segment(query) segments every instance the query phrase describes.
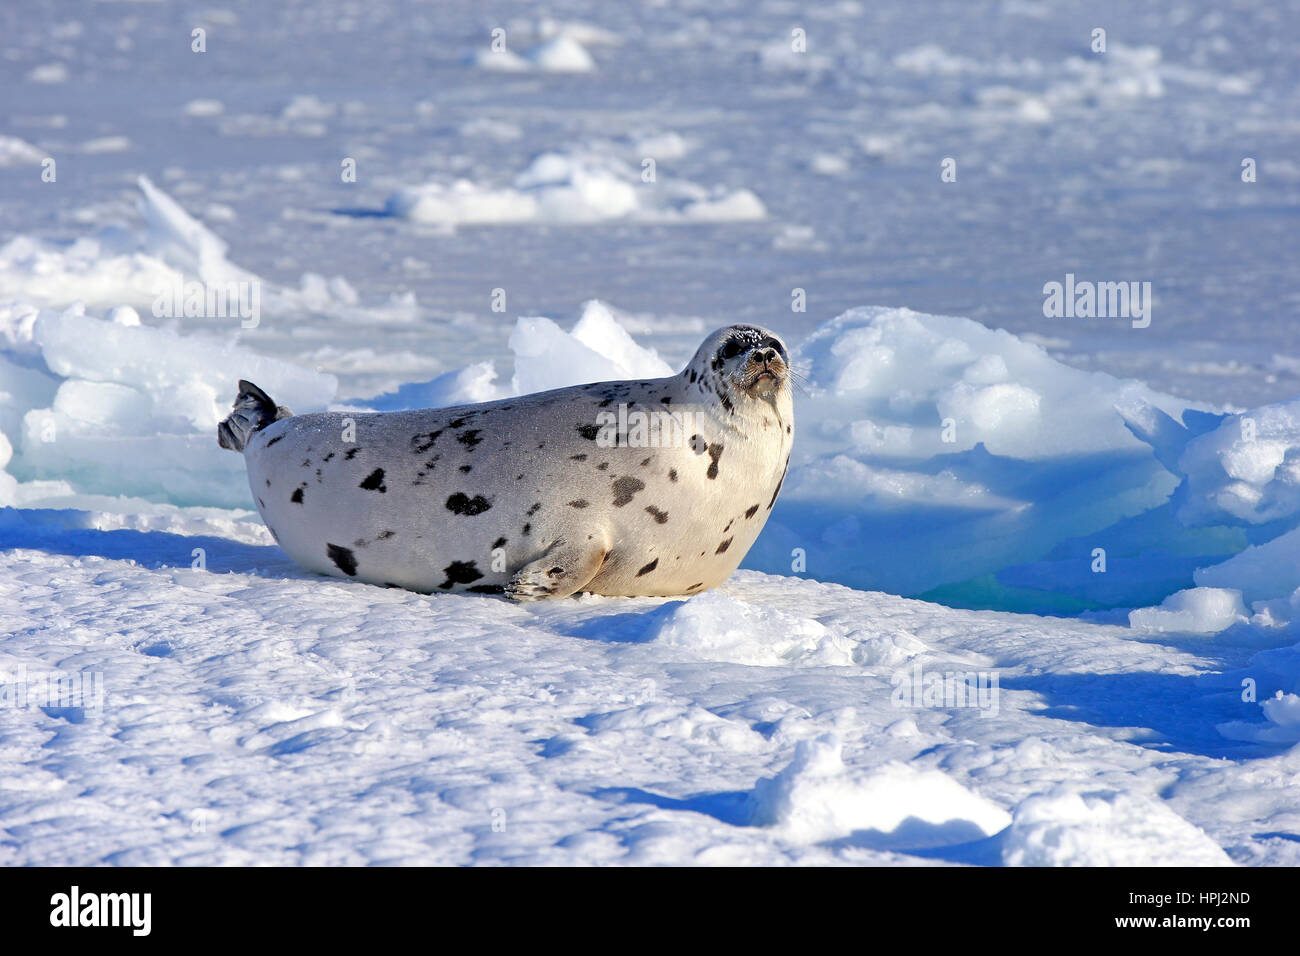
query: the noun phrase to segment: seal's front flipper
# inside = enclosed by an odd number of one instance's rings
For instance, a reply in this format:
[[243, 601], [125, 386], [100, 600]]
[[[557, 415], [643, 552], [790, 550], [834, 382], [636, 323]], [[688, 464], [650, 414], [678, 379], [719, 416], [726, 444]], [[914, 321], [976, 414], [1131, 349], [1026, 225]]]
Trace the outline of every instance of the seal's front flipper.
[[590, 539], [570, 545], [563, 540], [558, 541], [541, 557], [521, 568], [505, 587], [504, 594], [507, 599], [520, 602], [567, 597], [580, 591], [596, 576], [609, 553], [604, 536], [598, 535]]

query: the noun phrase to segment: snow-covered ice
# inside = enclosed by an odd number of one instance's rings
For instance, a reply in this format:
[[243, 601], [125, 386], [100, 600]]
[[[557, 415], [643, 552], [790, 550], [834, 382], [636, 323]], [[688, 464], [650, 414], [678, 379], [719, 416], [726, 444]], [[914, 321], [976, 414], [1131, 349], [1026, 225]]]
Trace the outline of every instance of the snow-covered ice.
[[[195, 55], [180, 11], [69, 0], [58, 23], [9, 19], [0, 83], [16, 92], [0, 119], [0, 864], [586, 863], [655, 864], [1297, 865], [1300, 857], [1300, 368], [1293, 335], [1300, 130], [1294, 119], [1296, 12], [1276, 5], [1137, 5], [1101, 0], [1085, 16], [1038, 4], [759, 6], [737, 18], [695, 1], [633, 8], [571, 0], [493, 20], [477, 3], [373, 2], [362, 16], [237, 0], [202, 15], [214, 52]], [[787, 338], [801, 376], [791, 471], [763, 536], [725, 587], [687, 600], [591, 598], [517, 607], [491, 598], [430, 596], [318, 578], [292, 565], [254, 514], [240, 458], [217, 448], [213, 429], [245, 377], [296, 411], [394, 409], [483, 401], [590, 380], [670, 375], [713, 328], [736, 321], [768, 325]], [[1153, 283], [1153, 321], [1045, 318], [1044, 285], [1066, 277]], [[1097, 22], [1111, 35], [1104, 55], [1087, 45]]]

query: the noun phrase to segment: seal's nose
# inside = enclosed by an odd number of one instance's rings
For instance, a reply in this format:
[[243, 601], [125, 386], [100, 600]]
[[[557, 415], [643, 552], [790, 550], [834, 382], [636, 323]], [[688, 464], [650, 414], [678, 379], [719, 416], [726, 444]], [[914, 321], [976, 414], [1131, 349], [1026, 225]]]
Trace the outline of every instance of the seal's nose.
[[777, 358], [777, 353], [775, 349], [769, 348], [757, 350], [755, 358], [765, 364], [769, 364]]

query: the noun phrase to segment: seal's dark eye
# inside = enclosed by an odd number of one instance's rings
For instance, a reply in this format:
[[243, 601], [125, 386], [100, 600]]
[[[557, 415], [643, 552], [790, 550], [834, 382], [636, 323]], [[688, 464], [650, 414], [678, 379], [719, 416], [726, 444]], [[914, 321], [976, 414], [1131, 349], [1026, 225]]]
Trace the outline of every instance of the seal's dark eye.
[[721, 350], [719, 354], [724, 359], [728, 359], [733, 358], [740, 353], [742, 347], [741, 343], [734, 339], [727, 342]]

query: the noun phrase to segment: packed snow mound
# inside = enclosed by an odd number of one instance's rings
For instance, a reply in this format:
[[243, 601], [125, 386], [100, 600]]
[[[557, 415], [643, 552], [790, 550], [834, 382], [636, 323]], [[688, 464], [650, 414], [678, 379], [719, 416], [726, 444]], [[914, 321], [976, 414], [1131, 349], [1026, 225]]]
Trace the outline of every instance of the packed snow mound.
[[579, 225], [625, 219], [654, 223], [750, 221], [766, 218], [766, 208], [750, 190], [707, 189], [690, 181], [670, 178], [657, 172], [655, 182], [643, 183], [640, 171], [607, 148], [541, 153], [516, 177], [511, 186], [488, 186], [465, 179], [400, 188], [390, 195], [385, 208], [390, 215], [418, 222], [451, 225], [475, 225], [533, 223]]
[[1217, 729], [1226, 738], [1263, 744], [1286, 745], [1300, 742], [1300, 694], [1278, 691], [1273, 696], [1260, 702], [1260, 707], [1267, 722], [1263, 724], [1244, 721], [1231, 721], [1218, 724]]
[[1241, 592], [1234, 589], [1199, 587], [1177, 592], [1167, 597], [1160, 606], [1133, 610], [1129, 616], [1130, 625], [1135, 628], [1158, 632], [1174, 632], [1198, 634], [1216, 634], [1237, 623], [1246, 621], [1249, 615], [1243, 603]]
[[749, 798], [749, 823], [776, 828], [784, 838], [793, 842], [816, 843], [851, 836], [868, 839], [874, 847], [916, 848], [963, 843], [991, 836], [1012, 823], [1007, 811], [977, 795], [938, 770], [921, 770], [902, 763], [889, 763], [867, 772], [853, 771], [843, 765], [841, 740], [832, 733], [798, 743], [792, 763], [774, 777], [759, 780]]
[[1091, 793], [1065, 792], [1029, 797], [1016, 808], [1011, 829], [1004, 838], [1003, 861], [1014, 866], [1233, 866], [1225, 852], [1202, 831], [1181, 817], [1160, 800], [1138, 792], [1110, 791]]
[[659, 645], [673, 649], [692, 659], [725, 662], [758, 666], [846, 666], [854, 663], [852, 642], [816, 620], [739, 601], [722, 592], [711, 591], [683, 602], [672, 602], [661, 609], [651, 635]]

